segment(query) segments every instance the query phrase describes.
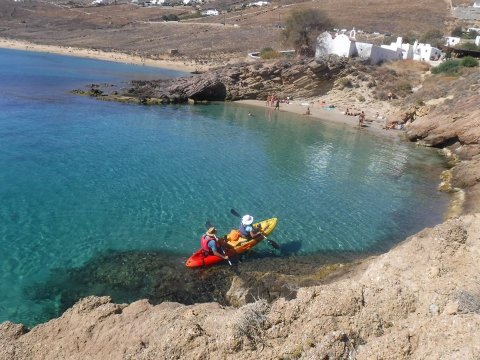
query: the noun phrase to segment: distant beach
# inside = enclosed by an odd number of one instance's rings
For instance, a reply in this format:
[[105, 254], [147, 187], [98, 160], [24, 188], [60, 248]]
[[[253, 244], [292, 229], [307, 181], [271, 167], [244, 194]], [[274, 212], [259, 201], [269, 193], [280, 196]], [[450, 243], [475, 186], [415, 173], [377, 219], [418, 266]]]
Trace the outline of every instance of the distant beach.
[[[346, 115], [344, 113], [344, 109], [335, 107], [333, 108], [328, 108], [328, 105], [322, 104], [318, 101], [297, 100], [286, 103], [280, 103], [280, 111], [285, 111], [300, 115], [304, 115], [307, 118], [311, 118], [316, 121], [323, 120], [338, 124], [344, 124], [353, 127], [358, 127], [358, 116]], [[384, 130], [385, 119], [377, 118], [374, 116], [368, 116], [367, 112], [367, 118], [363, 129], [378, 134], [385, 136], [397, 136], [403, 133], [402, 131], [394, 130]], [[265, 101], [259, 100], [240, 100], [234, 102], [241, 104], [263, 107], [272, 111], [275, 111], [273, 107], [267, 107]], [[310, 110], [310, 115], [305, 115], [307, 108]]]
[[189, 72], [194, 71], [204, 71], [208, 69], [209, 65], [199, 65], [192, 61], [159, 59], [160, 60], [151, 59], [139, 56], [136, 56], [118, 52], [110, 52], [94, 49], [72, 47], [64, 46], [40, 45], [25, 41], [15, 40], [4, 38], [0, 38], [0, 48], [50, 53], [62, 55], [88, 58], [125, 63], [130, 64], [157, 67], [173, 70]]

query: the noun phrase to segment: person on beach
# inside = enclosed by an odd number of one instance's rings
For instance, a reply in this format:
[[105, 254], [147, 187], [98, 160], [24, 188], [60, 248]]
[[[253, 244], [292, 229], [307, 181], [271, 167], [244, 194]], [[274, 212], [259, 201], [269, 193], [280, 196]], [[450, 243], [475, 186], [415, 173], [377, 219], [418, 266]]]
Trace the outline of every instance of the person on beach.
[[280, 101], [278, 98], [276, 101], [274, 110], [279, 110], [280, 102]]
[[364, 111], [361, 111], [360, 115], [359, 113], [359, 127], [363, 127], [363, 124], [365, 120], [365, 116]]
[[303, 114], [306, 115], [311, 115], [310, 109], [308, 106], [307, 109], [305, 113]]
[[214, 255], [228, 261], [228, 256], [224, 254], [223, 250], [221, 250], [222, 253], [219, 252], [217, 246], [221, 248], [219, 244], [219, 240], [216, 235], [216, 227], [210, 227], [207, 231], [201, 238], [201, 247], [204, 251], [206, 256], [209, 255]]

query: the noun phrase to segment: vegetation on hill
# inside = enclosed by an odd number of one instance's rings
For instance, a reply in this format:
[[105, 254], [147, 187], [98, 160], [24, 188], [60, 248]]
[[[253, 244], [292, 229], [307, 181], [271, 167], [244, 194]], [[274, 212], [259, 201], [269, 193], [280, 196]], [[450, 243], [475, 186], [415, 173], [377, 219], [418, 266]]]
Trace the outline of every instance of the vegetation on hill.
[[478, 60], [471, 56], [467, 56], [459, 60], [457, 59], [448, 60], [433, 68], [432, 68], [431, 72], [434, 74], [444, 73], [447, 74], [457, 74], [462, 67], [478, 67], [479, 63]]
[[283, 31], [283, 35], [287, 43], [291, 43], [298, 54], [306, 56], [313, 56], [315, 52], [316, 39], [320, 32], [332, 28], [332, 21], [327, 17], [325, 13], [319, 10], [294, 10], [287, 19], [285, 31]]

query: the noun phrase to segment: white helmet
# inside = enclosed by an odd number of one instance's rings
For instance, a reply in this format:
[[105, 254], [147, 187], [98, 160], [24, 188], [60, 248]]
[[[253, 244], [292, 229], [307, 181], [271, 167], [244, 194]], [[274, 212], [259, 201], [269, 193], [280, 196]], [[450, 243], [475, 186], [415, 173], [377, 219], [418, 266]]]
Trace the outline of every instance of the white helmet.
[[246, 215], [242, 217], [242, 224], [245, 225], [250, 225], [252, 224], [254, 220], [252, 216], [248, 215]]

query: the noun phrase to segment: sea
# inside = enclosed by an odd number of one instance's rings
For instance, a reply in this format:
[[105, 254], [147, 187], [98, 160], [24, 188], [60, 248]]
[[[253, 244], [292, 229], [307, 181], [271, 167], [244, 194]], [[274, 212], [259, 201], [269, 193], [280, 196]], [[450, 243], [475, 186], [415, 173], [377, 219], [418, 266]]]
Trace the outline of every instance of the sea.
[[[448, 206], [449, 196], [438, 191], [439, 175], [447, 164], [435, 149], [419, 147], [394, 137], [375, 136], [368, 131], [311, 119], [286, 112], [231, 103], [214, 103], [207, 105], [172, 105], [150, 106], [103, 101], [70, 93], [75, 89], [83, 89], [91, 84], [108, 84], [121, 88], [129, 87], [129, 80], [169, 78], [187, 74], [170, 70], [73, 57], [5, 49], [0, 51], [0, 323], [7, 320], [32, 326], [60, 315], [66, 305], [62, 298], [63, 288], [77, 288], [63, 274], [89, 266], [80, 276], [87, 286], [84, 294], [114, 295], [120, 285], [105, 286], [105, 281], [99, 282], [98, 266], [92, 266], [91, 260], [115, 254], [132, 252], [136, 254], [160, 253], [184, 270], [184, 260], [199, 247], [199, 239], [209, 222], [223, 234], [238, 226], [239, 220], [230, 210], [252, 215], [256, 220], [278, 216], [278, 226], [270, 237], [285, 250], [280, 252], [262, 243], [253, 252], [267, 261], [272, 257], [300, 257], [315, 254], [369, 254], [387, 251], [401, 240], [425, 227], [439, 223]], [[117, 261], [116, 274], [130, 272], [122, 262]], [[132, 290], [126, 298], [132, 301], [145, 294]], [[133, 288], [145, 279], [130, 277]], [[79, 294], [74, 293], [69, 302], [74, 302]]]

